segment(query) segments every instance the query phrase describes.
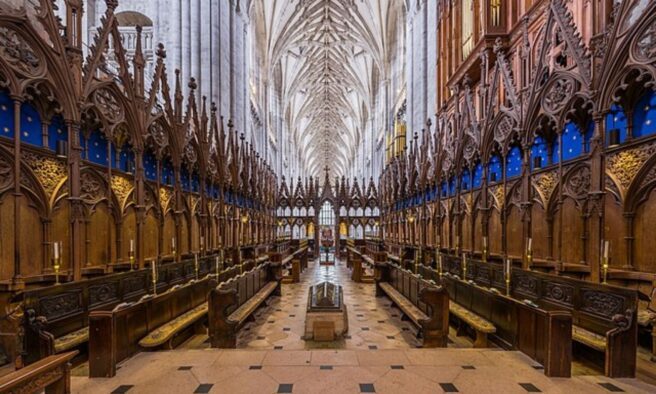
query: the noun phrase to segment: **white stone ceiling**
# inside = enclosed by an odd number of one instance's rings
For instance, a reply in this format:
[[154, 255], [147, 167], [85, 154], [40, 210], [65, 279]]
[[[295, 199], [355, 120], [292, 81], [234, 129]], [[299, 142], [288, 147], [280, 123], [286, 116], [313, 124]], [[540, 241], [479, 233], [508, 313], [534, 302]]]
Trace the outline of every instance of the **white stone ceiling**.
[[357, 148], [362, 145], [363, 132], [371, 133], [371, 127], [367, 123], [375, 106], [375, 99], [382, 75], [386, 75], [386, 34], [390, 11], [391, 3], [397, 3], [401, 0], [254, 0], [250, 10], [251, 23], [256, 23], [256, 42], [261, 69], [272, 83], [281, 98], [282, 105], [280, 109], [285, 119], [285, 129], [289, 132], [308, 175], [320, 175], [325, 167], [329, 167], [333, 175], [347, 174], [349, 168], [353, 165]]

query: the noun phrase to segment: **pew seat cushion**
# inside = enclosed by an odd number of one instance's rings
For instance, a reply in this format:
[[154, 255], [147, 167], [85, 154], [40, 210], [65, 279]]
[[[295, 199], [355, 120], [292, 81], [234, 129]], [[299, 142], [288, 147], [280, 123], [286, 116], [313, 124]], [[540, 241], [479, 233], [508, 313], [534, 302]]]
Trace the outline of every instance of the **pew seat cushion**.
[[603, 336], [587, 330], [579, 326], [573, 325], [572, 328], [572, 339], [578, 342], [600, 351], [605, 351], [607, 343], [606, 342], [606, 338]]
[[175, 318], [169, 322], [159, 327], [147, 335], [139, 341], [139, 345], [144, 348], [151, 348], [160, 346], [173, 338], [177, 334], [203, 317], [208, 313], [208, 304], [205, 302], [191, 310]]
[[474, 313], [454, 302], [449, 302], [449, 311], [454, 315], [470, 326], [476, 331], [488, 334], [496, 332], [496, 328], [493, 323]]
[[277, 282], [268, 282], [265, 286], [260, 289], [256, 294], [245, 302], [230, 315], [228, 319], [240, 325], [246, 320], [269, 295], [273, 293], [277, 286]]
[[55, 352], [60, 353], [74, 348], [80, 345], [89, 341], [89, 326], [80, 329], [76, 331], [72, 332], [60, 337], [56, 338], [54, 342]]
[[412, 321], [419, 325], [422, 320], [427, 320], [428, 316], [418, 308], [409, 300], [404, 296], [390, 284], [385, 282], [380, 283], [381, 288], [388, 296]]

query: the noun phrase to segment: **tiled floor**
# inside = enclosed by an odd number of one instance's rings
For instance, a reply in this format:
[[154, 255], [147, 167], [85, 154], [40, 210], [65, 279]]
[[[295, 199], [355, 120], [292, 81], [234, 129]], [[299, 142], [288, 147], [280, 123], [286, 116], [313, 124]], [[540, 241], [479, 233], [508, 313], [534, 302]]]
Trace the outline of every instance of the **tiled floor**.
[[[255, 321], [246, 325], [240, 332], [238, 338], [238, 348], [290, 350], [305, 350], [325, 348], [363, 350], [376, 349], [405, 349], [418, 347], [419, 343], [416, 338], [416, 330], [413, 323], [401, 320], [401, 312], [390, 305], [388, 298], [376, 298], [374, 285], [355, 283], [350, 278], [350, 272], [341, 261], [335, 266], [321, 266], [315, 262], [310, 262], [309, 267], [301, 276], [301, 282], [296, 284], [283, 284], [283, 297], [271, 299], [268, 306], [262, 308], [256, 312]], [[305, 316], [309, 286], [324, 281], [342, 284], [344, 292], [344, 301], [347, 307], [349, 320], [349, 329], [345, 338], [339, 341], [327, 343], [301, 340], [305, 329]], [[210, 346], [205, 341], [207, 336], [198, 336], [185, 345], [188, 348], [201, 349]], [[470, 347], [466, 338], [455, 338], [454, 346]]]
[[[219, 350], [209, 348], [204, 335], [196, 336], [176, 350], [141, 353], [121, 365], [116, 377], [109, 379], [87, 379], [85, 367], [75, 369], [71, 389], [75, 393], [295, 393], [425, 393], [455, 392], [468, 393], [512, 393], [545, 392], [574, 394], [619, 392], [642, 393], [656, 392], [656, 388], [638, 380], [614, 380], [599, 376], [577, 376], [570, 379], [548, 379], [531, 359], [521, 353], [490, 349], [472, 349], [469, 339], [452, 336], [448, 349], [415, 349], [418, 344], [412, 324], [401, 320], [399, 311], [391, 306], [386, 298], [375, 298], [373, 284], [358, 284], [350, 281], [350, 273], [344, 266], [326, 267], [311, 263], [309, 269], [303, 274], [301, 284], [283, 284], [283, 295], [258, 312], [254, 322], [247, 325], [240, 333], [237, 350]], [[346, 339], [334, 343], [306, 342], [302, 340], [308, 286], [326, 280], [342, 283], [349, 316], [349, 332]]]
[[598, 376], [580, 376], [569, 379], [551, 379], [544, 376], [541, 370], [533, 369], [531, 360], [519, 352], [510, 352], [493, 349], [450, 349], [360, 350], [249, 350], [245, 349], [227, 350], [193, 349], [140, 353], [122, 366], [115, 377], [110, 379], [90, 379], [83, 377], [72, 377], [72, 392], [91, 394], [121, 392], [132, 394], [145, 393], [283, 393], [354, 393], [365, 392], [388, 393], [431, 393], [450, 392], [473, 393], [516, 393], [539, 392], [560, 393], [609, 393], [615, 390], [631, 393], [652, 393], [656, 388], [637, 380], [614, 380]]

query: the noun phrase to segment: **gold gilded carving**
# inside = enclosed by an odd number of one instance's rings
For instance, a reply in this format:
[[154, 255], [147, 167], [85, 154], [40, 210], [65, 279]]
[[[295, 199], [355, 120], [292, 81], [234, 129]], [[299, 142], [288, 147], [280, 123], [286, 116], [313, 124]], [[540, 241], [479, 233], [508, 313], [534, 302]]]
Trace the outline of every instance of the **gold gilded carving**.
[[495, 186], [490, 190], [495, 199], [497, 203], [498, 208], [501, 209], [505, 204], [505, 197], [504, 193], [503, 186]]
[[125, 205], [126, 199], [133, 187], [132, 183], [127, 179], [121, 176], [113, 175], [111, 181], [111, 186], [112, 190], [115, 194], [122, 205]]
[[159, 191], [159, 197], [160, 203], [162, 210], [165, 210], [168, 205], [169, 202], [171, 197], [171, 192], [169, 189], [165, 188], [160, 188]]
[[67, 173], [66, 166], [60, 161], [47, 157], [41, 156], [28, 152], [23, 152], [23, 158], [28, 165], [32, 170], [43, 187], [47, 195], [51, 196], [55, 189], [62, 181], [66, 179]]
[[543, 202], [546, 204], [549, 200], [556, 186], [556, 171], [545, 173], [538, 175], [534, 182], [539, 192], [543, 198]]
[[628, 188], [645, 161], [656, 152], [656, 144], [653, 143], [633, 149], [620, 152], [607, 158], [608, 167], [608, 171], [617, 179], [624, 191]]

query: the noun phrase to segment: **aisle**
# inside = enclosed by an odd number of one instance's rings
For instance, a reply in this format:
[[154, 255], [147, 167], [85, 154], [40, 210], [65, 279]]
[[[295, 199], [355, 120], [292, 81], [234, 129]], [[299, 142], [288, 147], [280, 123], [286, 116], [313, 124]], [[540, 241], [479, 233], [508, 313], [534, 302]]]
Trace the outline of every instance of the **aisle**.
[[[411, 322], [401, 321], [401, 314], [399, 310], [390, 306], [390, 302], [386, 297], [376, 298], [374, 285], [354, 283], [350, 278], [350, 270], [338, 259], [336, 266], [320, 266], [318, 261], [309, 262], [309, 268], [302, 274], [300, 284], [282, 284], [282, 297], [273, 298], [267, 306], [262, 308], [256, 313], [255, 321], [246, 325], [238, 335], [238, 348], [243, 349], [301, 350], [308, 349], [343, 349], [364, 350], [387, 349], [404, 349], [415, 348], [419, 343], [416, 339], [416, 329]], [[312, 284], [329, 281], [343, 285], [344, 300], [348, 310], [349, 324], [349, 332], [345, 339], [331, 343], [307, 341], [303, 340], [308, 289]], [[198, 336], [182, 347], [193, 348], [204, 348], [210, 346], [205, 342], [208, 336]]]

